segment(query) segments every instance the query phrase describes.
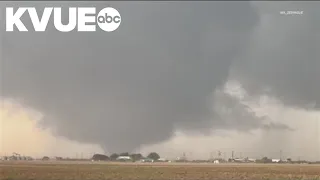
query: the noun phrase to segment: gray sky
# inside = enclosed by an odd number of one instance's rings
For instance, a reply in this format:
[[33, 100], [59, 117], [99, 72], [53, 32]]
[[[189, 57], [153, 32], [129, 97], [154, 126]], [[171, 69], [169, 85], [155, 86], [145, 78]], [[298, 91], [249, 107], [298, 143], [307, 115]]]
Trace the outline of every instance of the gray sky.
[[[143, 2], [94, 3], [96, 7], [102, 8], [109, 5], [117, 9], [122, 17], [121, 26], [114, 32], [73, 32], [65, 33], [57, 32], [52, 25], [52, 18], [46, 32], [8, 33], [1, 29], [2, 52], [1, 67], [2, 88], [1, 95], [7, 98], [19, 98], [25, 106], [34, 108], [44, 114], [41, 125], [55, 129], [55, 134], [83, 143], [92, 143], [101, 145], [107, 152], [130, 151], [145, 144], [155, 144], [163, 142], [171, 138], [176, 130], [199, 134], [209, 133], [212, 129], [246, 131], [260, 129], [268, 130], [293, 131], [290, 125], [280, 121], [272, 122], [268, 115], [260, 116], [251, 110], [244, 102], [223, 91], [226, 82], [233, 80], [241, 84], [248, 94], [245, 99], [256, 99], [266, 94], [279, 100], [288, 107], [304, 108], [311, 103], [315, 103], [315, 109], [319, 108], [320, 97], [319, 60], [319, 16], [316, 11], [319, 7], [319, 3], [280, 2], [256, 3], [244, 2]], [[304, 10], [303, 16], [280, 16], [279, 10]], [[62, 3], [65, 7], [74, 6], [89, 6], [87, 2], [81, 3]], [[41, 2], [34, 4], [40, 8], [50, 5]], [[52, 6], [62, 6], [60, 2], [49, 4]], [[24, 2], [30, 7], [32, 2]]]

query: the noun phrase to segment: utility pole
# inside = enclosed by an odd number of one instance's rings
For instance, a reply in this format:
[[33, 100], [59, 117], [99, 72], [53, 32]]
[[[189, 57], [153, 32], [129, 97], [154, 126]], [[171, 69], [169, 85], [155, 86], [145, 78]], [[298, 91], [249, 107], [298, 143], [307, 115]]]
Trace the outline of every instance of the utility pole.
[[282, 161], [282, 150], [280, 150], [280, 161]]
[[232, 151], [232, 159], [234, 159], [234, 151]]
[[190, 159], [192, 159], [193, 155], [192, 151], [191, 153], [190, 151], [189, 154]]
[[317, 146], [316, 145], [317, 149], [317, 161], [320, 161], [320, 145], [319, 136], [320, 138], [319, 133], [319, 122], [320, 120], [318, 115], [316, 115], [316, 132]]
[[[3, 49], [4, 49], [4, 41], [7, 39], [4, 39], [4, 35], [1, 30], [0, 33], [0, 46], [1, 44], [0, 52], [0, 56], [1, 60], [0, 61], [2, 61], [1, 65], [0, 72], [4, 72], [5, 67], [4, 66], [6, 58], [5, 57]], [[2, 118], [0, 119], [1, 125], [1, 147], [0, 151], [5, 153], [6, 155], [6, 150], [4, 141], [5, 139], [5, 131], [4, 133], [5, 127], [5, 123], [4, 118]], [[4, 79], [0, 78], [0, 87], [3, 87], [3, 80]], [[4, 103], [3, 101], [0, 105], [1, 105], [1, 108], [4, 108]], [[5, 19], [2, 16], [1, 15], [0, 18], [1, 21]], [[1, 28], [3, 28], [2, 24], [1, 23]], [[2, 93], [2, 91], [0, 91], [1, 95]], [[1, 88], [0, 90], [2, 90]]]

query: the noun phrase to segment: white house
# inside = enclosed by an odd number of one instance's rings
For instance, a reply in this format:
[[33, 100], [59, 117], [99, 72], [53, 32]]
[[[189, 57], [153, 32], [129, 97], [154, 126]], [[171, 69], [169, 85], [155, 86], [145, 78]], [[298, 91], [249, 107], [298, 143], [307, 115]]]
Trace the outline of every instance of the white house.
[[160, 158], [156, 161], [165, 162], [169, 161], [168, 160], [164, 158]]
[[219, 160], [214, 160], [214, 164], [219, 164], [220, 163]]
[[272, 159], [272, 162], [274, 163], [278, 163], [282, 160], [278, 159]]
[[120, 156], [116, 159], [122, 161], [129, 161], [133, 159], [129, 156]]

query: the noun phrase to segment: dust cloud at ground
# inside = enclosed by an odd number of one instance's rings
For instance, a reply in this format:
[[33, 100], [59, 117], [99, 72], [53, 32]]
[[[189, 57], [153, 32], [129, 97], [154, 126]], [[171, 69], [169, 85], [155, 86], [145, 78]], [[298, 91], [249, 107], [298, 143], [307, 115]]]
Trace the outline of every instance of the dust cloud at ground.
[[42, 115], [34, 110], [28, 109], [20, 104], [16, 101], [5, 99], [1, 99], [0, 114], [0, 155], [10, 155], [14, 152], [18, 153], [22, 155], [29, 156], [40, 157], [45, 155], [52, 156], [59, 156], [80, 157], [82, 152], [82, 156], [86, 157], [90, 156], [95, 152], [102, 152], [98, 145], [82, 144], [78, 144], [80, 143], [70, 141], [66, 139], [53, 136], [50, 129], [41, 128], [38, 124], [42, 117]]

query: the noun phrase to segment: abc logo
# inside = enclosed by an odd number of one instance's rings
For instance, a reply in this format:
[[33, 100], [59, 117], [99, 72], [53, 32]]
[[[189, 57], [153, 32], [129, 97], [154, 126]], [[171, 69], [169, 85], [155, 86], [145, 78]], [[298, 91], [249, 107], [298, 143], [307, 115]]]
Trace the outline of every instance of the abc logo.
[[120, 25], [121, 21], [121, 17], [119, 12], [115, 9], [111, 7], [107, 7], [107, 8], [102, 9], [99, 13], [97, 17], [97, 21], [100, 28], [105, 31], [110, 32], [111, 32], [117, 29]]

